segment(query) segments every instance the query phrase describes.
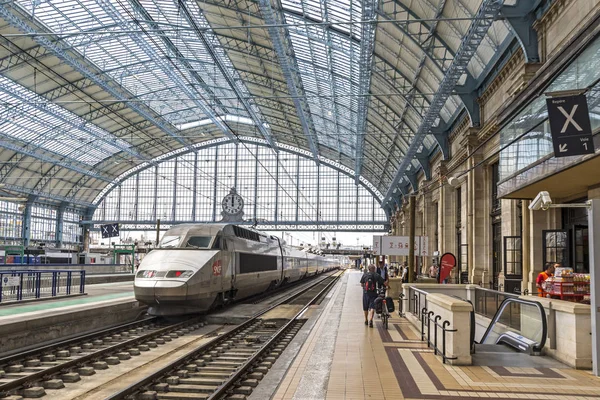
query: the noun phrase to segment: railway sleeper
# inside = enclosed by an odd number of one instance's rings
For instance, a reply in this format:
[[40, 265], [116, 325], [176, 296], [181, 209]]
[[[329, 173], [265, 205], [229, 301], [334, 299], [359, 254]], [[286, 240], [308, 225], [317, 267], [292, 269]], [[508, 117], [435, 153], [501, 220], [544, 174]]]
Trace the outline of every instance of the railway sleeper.
[[181, 384], [176, 385], [169, 385], [169, 392], [174, 392], [197, 393], [212, 393], [217, 390], [217, 386], [207, 385], [199, 385]]

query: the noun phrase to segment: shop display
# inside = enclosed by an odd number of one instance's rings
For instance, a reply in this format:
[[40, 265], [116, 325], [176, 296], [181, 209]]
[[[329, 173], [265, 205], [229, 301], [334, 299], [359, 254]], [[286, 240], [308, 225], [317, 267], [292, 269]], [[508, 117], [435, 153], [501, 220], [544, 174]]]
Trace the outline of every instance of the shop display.
[[562, 300], [577, 301], [577, 302], [589, 300], [590, 292], [590, 275], [573, 273], [572, 268], [557, 268], [554, 276], [547, 279], [542, 286], [544, 293], [544, 297], [557, 298]]

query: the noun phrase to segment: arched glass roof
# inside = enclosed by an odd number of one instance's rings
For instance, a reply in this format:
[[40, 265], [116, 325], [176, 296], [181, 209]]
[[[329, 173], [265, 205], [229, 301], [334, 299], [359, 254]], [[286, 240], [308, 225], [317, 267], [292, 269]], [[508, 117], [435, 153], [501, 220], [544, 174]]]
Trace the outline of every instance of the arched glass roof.
[[274, 149], [290, 146], [304, 150], [317, 162], [335, 162], [368, 183], [380, 201], [407, 169], [418, 169], [415, 153], [430, 153], [437, 146], [429, 131], [436, 124], [451, 124], [464, 106], [453, 85], [482, 79], [507, 41], [513, 40], [507, 22], [495, 18], [502, 4], [514, 5], [517, 0], [242, 0], [234, 2], [219, 0], [194, 1], [182, 0], [17, 0], [0, 4], [0, 184], [0, 191], [24, 194], [83, 207], [94, 206], [93, 200], [119, 176], [155, 163], [156, 159], [176, 151], [190, 151], [212, 140], [238, 141], [241, 136], [262, 140]]

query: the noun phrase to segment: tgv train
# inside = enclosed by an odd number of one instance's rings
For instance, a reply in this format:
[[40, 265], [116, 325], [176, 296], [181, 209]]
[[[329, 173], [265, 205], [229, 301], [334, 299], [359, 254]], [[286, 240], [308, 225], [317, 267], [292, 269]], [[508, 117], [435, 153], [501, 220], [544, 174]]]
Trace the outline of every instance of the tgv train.
[[204, 312], [216, 306], [257, 294], [284, 284], [339, 267], [340, 263], [336, 260], [298, 250], [281, 244], [279, 238], [254, 230], [232, 224], [181, 224], [173, 227], [166, 232], [157, 249], [150, 252], [142, 261], [136, 274], [134, 285], [135, 299], [149, 306], [149, 313], [155, 315], [174, 315]]

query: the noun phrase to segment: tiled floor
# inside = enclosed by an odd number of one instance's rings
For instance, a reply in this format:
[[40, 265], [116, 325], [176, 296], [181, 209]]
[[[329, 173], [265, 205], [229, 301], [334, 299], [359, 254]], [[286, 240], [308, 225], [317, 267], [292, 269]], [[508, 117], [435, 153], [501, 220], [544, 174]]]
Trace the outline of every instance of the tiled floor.
[[[398, 317], [396, 312], [387, 331], [381, 328], [379, 319], [372, 330], [364, 326], [362, 310], [362, 297], [358, 272], [348, 271], [345, 277], [347, 283], [346, 290], [340, 290], [340, 284], [320, 319], [273, 397], [275, 400], [292, 399], [304, 400], [379, 399], [458, 399], [470, 397], [479, 397], [499, 399], [553, 399], [557, 400], [600, 399], [600, 379], [591, 375], [589, 371], [580, 371], [567, 368], [533, 368], [465, 366], [445, 366], [419, 338], [417, 331], [409, 322]], [[343, 305], [332, 358], [328, 360], [319, 360], [325, 356], [319, 350], [319, 340], [330, 326], [327, 313], [338, 312], [333, 303], [337, 296], [343, 298]], [[329, 375], [322, 391], [307, 390], [305, 377], [311, 374], [307, 367], [320, 362], [330, 362]]]

